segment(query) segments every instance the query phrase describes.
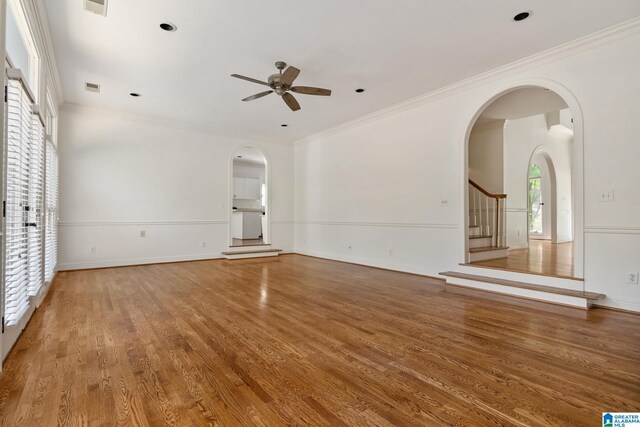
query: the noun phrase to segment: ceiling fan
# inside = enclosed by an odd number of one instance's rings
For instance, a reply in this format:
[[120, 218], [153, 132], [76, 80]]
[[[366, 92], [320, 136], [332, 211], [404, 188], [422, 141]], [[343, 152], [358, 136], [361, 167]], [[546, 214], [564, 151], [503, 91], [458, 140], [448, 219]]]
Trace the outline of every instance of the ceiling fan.
[[298, 77], [300, 70], [292, 66], [287, 67], [286, 62], [278, 61], [275, 65], [279, 72], [268, 77], [268, 82], [267, 82], [236, 74], [230, 76], [240, 79], [267, 86], [271, 88], [270, 90], [253, 95], [241, 100], [247, 102], [266, 96], [274, 92], [278, 95], [282, 96], [282, 98], [292, 111], [297, 111], [301, 109], [300, 105], [290, 92], [308, 95], [327, 96], [331, 96], [331, 90], [321, 88], [302, 86], [292, 86], [294, 80]]

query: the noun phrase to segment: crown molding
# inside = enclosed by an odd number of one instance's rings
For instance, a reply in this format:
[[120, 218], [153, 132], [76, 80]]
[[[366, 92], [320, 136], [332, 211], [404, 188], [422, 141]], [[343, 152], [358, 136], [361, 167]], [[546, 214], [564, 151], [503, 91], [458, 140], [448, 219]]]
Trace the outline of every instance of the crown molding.
[[349, 121], [332, 128], [295, 140], [294, 145], [301, 145], [319, 138], [325, 138], [356, 127], [408, 110], [439, 100], [506, 76], [533, 66], [539, 66], [560, 60], [603, 45], [632, 36], [640, 32], [640, 17], [635, 18], [566, 43], [543, 51], [505, 65], [432, 91]]
[[249, 142], [274, 144], [291, 144], [290, 141], [276, 139], [249, 134], [236, 133], [232, 134], [225, 133], [213, 128], [180, 121], [160, 118], [151, 116], [128, 113], [106, 108], [89, 106], [70, 102], [65, 102], [61, 107], [61, 111], [65, 111], [88, 114], [122, 120], [137, 123], [174, 129], [184, 130], [199, 133], [243, 141], [245, 143]]

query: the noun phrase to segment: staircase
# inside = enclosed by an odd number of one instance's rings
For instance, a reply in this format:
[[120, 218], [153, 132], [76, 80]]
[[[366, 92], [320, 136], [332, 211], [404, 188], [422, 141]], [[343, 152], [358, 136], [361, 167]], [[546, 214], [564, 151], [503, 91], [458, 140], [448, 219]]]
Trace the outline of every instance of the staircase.
[[222, 255], [227, 259], [240, 259], [264, 257], [271, 257], [278, 256], [282, 250], [272, 248], [270, 244], [259, 244], [261, 245], [243, 246], [230, 246], [228, 251], [222, 252]]
[[468, 252], [468, 262], [481, 261], [508, 257], [508, 250], [506, 243], [506, 194], [492, 194], [470, 179], [468, 180], [469, 208]]

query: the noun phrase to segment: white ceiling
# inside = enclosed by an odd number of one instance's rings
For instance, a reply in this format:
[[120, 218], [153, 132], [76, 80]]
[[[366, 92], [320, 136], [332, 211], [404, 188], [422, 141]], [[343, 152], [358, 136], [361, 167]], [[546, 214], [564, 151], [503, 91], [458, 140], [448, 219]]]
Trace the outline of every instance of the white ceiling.
[[[534, 2], [521, 0], [404, 0], [400, 1], [378, 0], [272, 0], [266, 1], [244, 0], [110, 0], [107, 18], [83, 11], [83, 1], [45, 0], [66, 101], [192, 124], [212, 129], [224, 134], [243, 134], [289, 140], [294, 140], [332, 127], [355, 118], [555, 46], [640, 15], [639, 0], [538, 0]], [[240, 102], [243, 97], [265, 90], [263, 86], [231, 78], [232, 72], [264, 80], [275, 71], [273, 62], [283, 60], [302, 69], [296, 84], [331, 88], [334, 94], [330, 98], [296, 95], [303, 109], [294, 113], [274, 94], [248, 103]], [[510, 19], [517, 13], [532, 8], [534, 14], [527, 20], [517, 24]], [[166, 33], [157, 27], [164, 20], [178, 25], [178, 32]], [[102, 84], [101, 94], [85, 92], [85, 81]], [[353, 90], [360, 86], [368, 90], [359, 96]], [[138, 91], [144, 96], [134, 99], [127, 95]]]
[[499, 120], [513, 120], [561, 110], [568, 108], [566, 102], [558, 95], [554, 92], [541, 88], [523, 88], [511, 92], [498, 98], [483, 111], [476, 123], [480, 125]]

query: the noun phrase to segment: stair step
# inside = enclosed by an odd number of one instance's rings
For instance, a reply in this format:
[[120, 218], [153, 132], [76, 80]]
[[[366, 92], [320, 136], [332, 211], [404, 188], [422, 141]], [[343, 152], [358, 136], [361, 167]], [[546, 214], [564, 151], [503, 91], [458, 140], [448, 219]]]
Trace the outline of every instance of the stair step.
[[263, 257], [278, 256], [282, 250], [269, 248], [270, 249], [263, 249], [240, 251], [226, 251], [221, 253], [228, 259], [237, 259], [252, 258]]
[[469, 236], [470, 239], [478, 239], [489, 238], [493, 238], [493, 236], [491, 235], [478, 235], [474, 236]]
[[265, 243], [261, 244], [256, 244], [238, 245], [231, 245], [228, 247], [233, 248], [252, 247], [270, 246], [270, 244], [268, 243]]
[[546, 286], [556, 287], [569, 289], [580, 290], [584, 290], [584, 280], [580, 278], [544, 274], [522, 271], [516, 271], [505, 268], [490, 267], [473, 263], [461, 263], [456, 271], [462, 273], [500, 279], [516, 281]]
[[509, 248], [510, 247], [502, 246], [487, 246], [483, 247], [471, 248], [469, 250], [470, 253], [484, 252], [502, 250], [508, 250]]
[[268, 252], [280, 252], [283, 250], [279, 249], [270, 249], [262, 250], [264, 249], [259, 249], [257, 250], [237, 251], [228, 251], [222, 252], [223, 255], [227, 255], [248, 254], [257, 253]]
[[504, 246], [486, 246], [472, 247], [476, 245], [470, 243], [468, 250], [468, 261], [471, 262], [483, 261], [497, 259], [508, 258], [508, 247]]
[[270, 244], [259, 244], [255, 245], [245, 245], [241, 246], [239, 245], [235, 245], [229, 246], [228, 252], [238, 253], [256, 250], [261, 251], [268, 250], [272, 247], [271, 246]]
[[589, 308], [593, 302], [605, 298], [604, 294], [534, 284], [503, 279], [447, 271], [439, 274], [447, 277], [447, 285], [462, 286], [492, 292], [494, 292], [554, 303], [573, 306], [581, 308]]

